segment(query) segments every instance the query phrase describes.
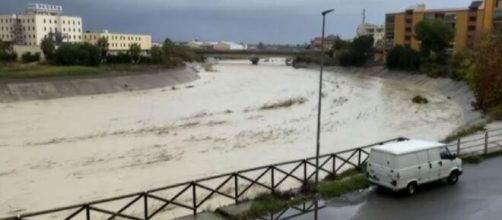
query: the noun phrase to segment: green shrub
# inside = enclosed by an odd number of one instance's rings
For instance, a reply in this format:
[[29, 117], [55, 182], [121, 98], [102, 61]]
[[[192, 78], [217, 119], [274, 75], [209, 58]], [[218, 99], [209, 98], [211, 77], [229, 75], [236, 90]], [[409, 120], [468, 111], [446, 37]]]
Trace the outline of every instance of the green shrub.
[[79, 44], [65, 43], [61, 45], [56, 51], [54, 55], [55, 63], [61, 65], [77, 65], [92, 66], [96, 66], [100, 64], [101, 59], [101, 55], [98, 47], [87, 43]]
[[426, 98], [419, 95], [416, 96], [415, 95], [412, 99], [412, 102], [418, 104], [428, 104], [428, 99], [426, 99]]
[[499, 105], [490, 109], [488, 112], [489, 119], [492, 120], [502, 120], [502, 104], [500, 105]]
[[38, 53], [32, 54], [29, 52], [27, 52], [23, 54], [21, 58], [24, 63], [28, 63], [41, 61], [40, 60], [41, 54], [37, 52]]
[[12, 62], [17, 60], [17, 54], [15, 53], [6, 53], [0, 52], [0, 62]]
[[412, 48], [399, 45], [394, 47], [389, 51], [389, 52], [387, 56], [387, 61], [386, 66], [390, 69], [409, 70], [414, 71], [419, 70], [421, 62], [420, 53]]
[[253, 65], [258, 65], [260, 59], [258, 58], [260, 57], [251, 57], [250, 60]]
[[471, 155], [473, 156], [469, 156], [462, 159], [463, 162], [473, 164], [477, 164], [481, 163], [484, 159], [482, 156], [478, 155]]
[[131, 59], [129, 55], [125, 53], [121, 53], [121, 52], [115, 55], [108, 55], [106, 59], [107, 61], [107, 63], [114, 64], [125, 64], [132, 63]]
[[327, 198], [339, 196], [345, 193], [351, 192], [356, 190], [365, 188], [369, 187], [369, 183], [365, 175], [356, 175], [358, 176], [348, 177], [346, 179], [334, 181], [325, 181], [321, 182], [318, 188], [318, 192], [325, 198]]

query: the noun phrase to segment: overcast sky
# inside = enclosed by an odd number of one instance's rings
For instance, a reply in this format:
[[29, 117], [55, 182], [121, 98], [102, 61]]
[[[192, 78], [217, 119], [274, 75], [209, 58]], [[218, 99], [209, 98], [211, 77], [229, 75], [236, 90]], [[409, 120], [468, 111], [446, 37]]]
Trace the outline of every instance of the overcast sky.
[[371, 23], [383, 24], [385, 13], [403, 10], [408, 7], [420, 3], [425, 3], [427, 8], [452, 7], [467, 7], [472, 0], [35, 0], [0, 0], [0, 13], [18, 13], [23, 11], [27, 3], [43, 3], [63, 5], [65, 15], [74, 15], [83, 17], [84, 30], [97, 30], [108, 29], [112, 32], [151, 33], [155, 41], [161, 41], [164, 37], [169, 37], [177, 41], [185, 41], [194, 39], [207, 40], [223, 40], [254, 43], [262, 41], [268, 43], [301, 43], [309, 41], [312, 37], [320, 33], [321, 17], [320, 12], [325, 9], [336, 8], [336, 12], [327, 18], [327, 33], [338, 34], [345, 38], [353, 37], [357, 26], [362, 20], [362, 9], [366, 8], [367, 21]]

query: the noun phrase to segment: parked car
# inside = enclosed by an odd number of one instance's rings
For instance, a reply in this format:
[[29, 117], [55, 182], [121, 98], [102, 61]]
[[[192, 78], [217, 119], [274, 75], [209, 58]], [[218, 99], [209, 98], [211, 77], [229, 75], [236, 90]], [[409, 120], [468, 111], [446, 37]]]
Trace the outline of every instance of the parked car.
[[385, 144], [371, 149], [369, 159], [367, 165], [367, 173], [370, 183], [396, 191], [406, 190], [409, 195], [415, 194], [417, 186], [426, 183], [445, 179], [451, 184], [455, 184], [462, 173], [462, 161], [456, 155], [451, 153], [444, 143], [416, 140], [408, 140], [404, 140]]

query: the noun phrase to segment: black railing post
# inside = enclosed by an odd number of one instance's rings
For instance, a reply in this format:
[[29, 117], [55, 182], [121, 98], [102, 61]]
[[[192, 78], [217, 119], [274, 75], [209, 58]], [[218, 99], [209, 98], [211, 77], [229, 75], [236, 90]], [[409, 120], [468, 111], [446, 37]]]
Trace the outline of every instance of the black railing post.
[[356, 149], [358, 150], [358, 168], [361, 169], [361, 153], [362, 149], [360, 148]]
[[235, 188], [234, 186], [235, 190], [234, 192], [235, 200], [235, 204], [238, 204], [239, 200], [238, 184], [238, 177], [237, 173], [232, 174], [234, 175], [234, 184]]
[[305, 159], [303, 160], [304, 174], [304, 185], [307, 185], [308, 181], [307, 170], [307, 160]]
[[147, 220], [149, 219], [148, 210], [148, 191], [145, 191], [143, 195], [144, 205], [144, 219]]
[[274, 170], [274, 166], [270, 166], [271, 174], [271, 189], [272, 195], [275, 191], [275, 181]]
[[193, 206], [193, 215], [197, 215], [197, 204], [196, 189], [196, 183], [194, 180], [192, 183], [192, 188], [193, 200], [192, 198]]
[[488, 132], [485, 132], [485, 137], [484, 150], [484, 154], [487, 155], [488, 153]]
[[86, 213], [86, 220], [91, 220], [90, 209], [89, 205], [87, 204], [85, 205]]
[[336, 176], [336, 154], [332, 154], [331, 156], [333, 161], [332, 162], [332, 170], [333, 176]]

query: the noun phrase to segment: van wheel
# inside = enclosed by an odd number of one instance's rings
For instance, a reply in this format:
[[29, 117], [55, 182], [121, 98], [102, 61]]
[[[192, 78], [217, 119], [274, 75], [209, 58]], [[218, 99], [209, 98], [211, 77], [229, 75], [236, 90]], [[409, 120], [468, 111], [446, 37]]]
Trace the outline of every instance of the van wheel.
[[448, 178], [448, 183], [452, 185], [457, 183], [458, 181], [459, 176], [457, 171], [453, 171], [453, 173], [452, 171]]
[[409, 183], [406, 188], [406, 191], [407, 195], [411, 195], [410, 196], [415, 194], [417, 186], [418, 185], [414, 182], [410, 183]]

